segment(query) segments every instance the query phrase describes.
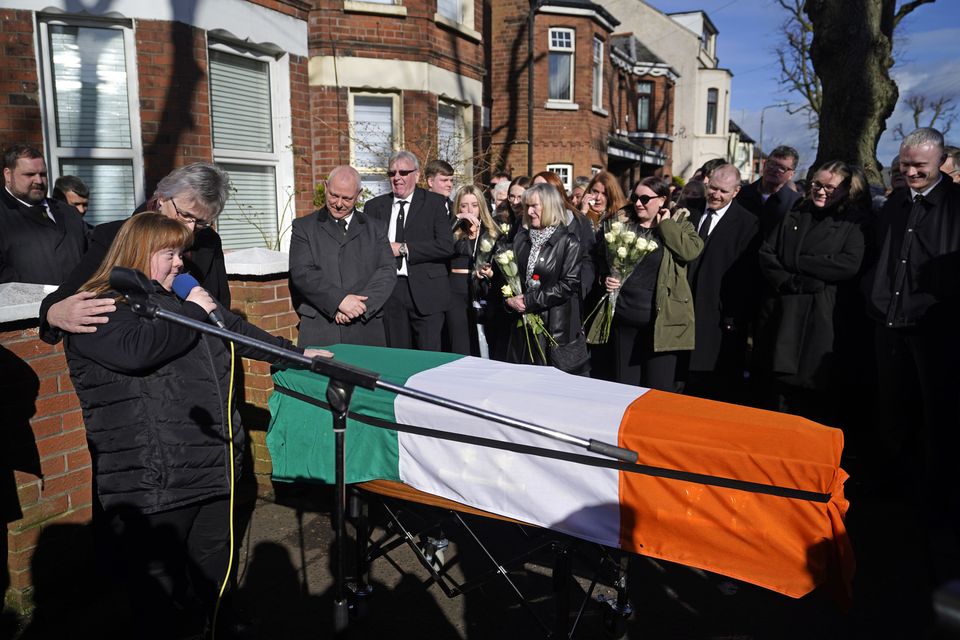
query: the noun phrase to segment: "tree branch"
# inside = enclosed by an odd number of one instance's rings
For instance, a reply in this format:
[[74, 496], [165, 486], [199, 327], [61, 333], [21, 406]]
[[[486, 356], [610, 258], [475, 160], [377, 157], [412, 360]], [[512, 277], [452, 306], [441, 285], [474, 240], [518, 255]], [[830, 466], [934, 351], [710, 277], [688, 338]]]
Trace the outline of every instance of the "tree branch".
[[896, 13], [894, 17], [894, 21], [893, 25], [895, 29], [900, 21], [921, 5], [935, 2], [937, 0], [913, 0], [902, 5]]

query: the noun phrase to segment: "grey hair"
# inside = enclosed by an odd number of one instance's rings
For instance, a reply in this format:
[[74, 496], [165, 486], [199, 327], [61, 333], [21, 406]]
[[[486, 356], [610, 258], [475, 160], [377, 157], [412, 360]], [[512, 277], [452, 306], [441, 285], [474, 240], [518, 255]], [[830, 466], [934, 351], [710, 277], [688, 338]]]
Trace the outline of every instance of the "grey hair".
[[339, 165], [330, 171], [327, 177], [327, 184], [333, 181], [339, 174], [344, 174], [350, 178], [355, 182], [357, 192], [359, 193], [362, 187], [362, 180], [358, 171], [349, 165]]
[[501, 180], [491, 189], [491, 195], [494, 195], [502, 193], [506, 194], [509, 190], [509, 181]]
[[394, 163], [401, 159], [407, 160], [413, 164], [414, 170], [420, 170], [420, 164], [417, 156], [408, 150], [400, 150], [393, 153], [389, 158], [387, 166], [388, 168], [394, 165]]
[[184, 196], [191, 197], [212, 216], [216, 216], [221, 213], [229, 197], [231, 188], [229, 176], [224, 170], [214, 164], [198, 162], [176, 169], [160, 180], [154, 193], [154, 198], [158, 197], [168, 199]]
[[[541, 206], [541, 227], [551, 227], [565, 224], [565, 210], [561, 196], [556, 187], [548, 183], [541, 183], [527, 188], [522, 194], [521, 201], [525, 208], [530, 205], [533, 198], [537, 197]], [[528, 229], [530, 221], [528, 212], [524, 208], [523, 217], [523, 226]]]
[[787, 145], [779, 145], [768, 154], [768, 157], [789, 158], [793, 161], [793, 168], [795, 169], [799, 163], [799, 152], [794, 148]]
[[904, 138], [901, 144], [901, 148], [913, 148], [927, 145], [931, 145], [938, 148], [942, 151], [945, 145], [943, 136], [941, 132], [933, 128], [927, 127], [923, 127], [914, 130]]
[[580, 188], [586, 189], [590, 182], [590, 177], [581, 175], [574, 178], [573, 184], [573, 188], [582, 187]]

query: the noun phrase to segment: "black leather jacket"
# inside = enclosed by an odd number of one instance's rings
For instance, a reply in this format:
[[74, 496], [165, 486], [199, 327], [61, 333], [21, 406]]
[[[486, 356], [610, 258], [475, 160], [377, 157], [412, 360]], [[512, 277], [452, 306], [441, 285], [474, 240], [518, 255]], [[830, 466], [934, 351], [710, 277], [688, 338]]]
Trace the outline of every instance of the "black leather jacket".
[[580, 240], [565, 226], [560, 226], [547, 241], [541, 249], [533, 274], [539, 276], [540, 285], [532, 290], [527, 287], [526, 273], [531, 247], [529, 231], [521, 228], [514, 241], [514, 251], [524, 289], [524, 302], [528, 312], [539, 312], [543, 318], [547, 328], [559, 345], [565, 344], [574, 339], [580, 330], [581, 317], [580, 310], [580, 283], [581, 267]]

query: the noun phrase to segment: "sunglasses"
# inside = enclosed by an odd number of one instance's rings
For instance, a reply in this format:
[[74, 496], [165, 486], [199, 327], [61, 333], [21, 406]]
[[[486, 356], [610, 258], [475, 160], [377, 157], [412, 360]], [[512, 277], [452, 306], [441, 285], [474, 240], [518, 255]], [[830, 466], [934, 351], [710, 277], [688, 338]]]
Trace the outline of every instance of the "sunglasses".
[[653, 196], [645, 194], [641, 195], [637, 195], [636, 193], [632, 193], [630, 197], [630, 201], [635, 204], [639, 202], [642, 206], [646, 206], [651, 200], [664, 197], [665, 196]]
[[395, 177], [399, 173], [400, 176], [405, 177], [416, 171], [416, 169], [411, 169], [407, 170], [387, 170], [387, 174], [389, 178]]

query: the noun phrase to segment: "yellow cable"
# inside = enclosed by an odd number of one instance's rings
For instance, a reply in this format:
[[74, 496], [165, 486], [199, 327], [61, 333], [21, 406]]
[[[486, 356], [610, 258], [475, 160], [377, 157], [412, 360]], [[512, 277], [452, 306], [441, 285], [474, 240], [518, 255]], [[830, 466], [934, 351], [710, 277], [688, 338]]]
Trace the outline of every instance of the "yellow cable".
[[234, 552], [234, 496], [235, 464], [234, 449], [233, 445], [232, 404], [234, 384], [235, 362], [235, 354], [234, 343], [230, 340], [230, 380], [228, 392], [227, 417], [229, 440], [230, 483], [229, 500], [229, 552], [228, 567], [215, 604], [211, 633], [211, 640], [215, 639], [217, 621], [220, 604], [229, 580]]

